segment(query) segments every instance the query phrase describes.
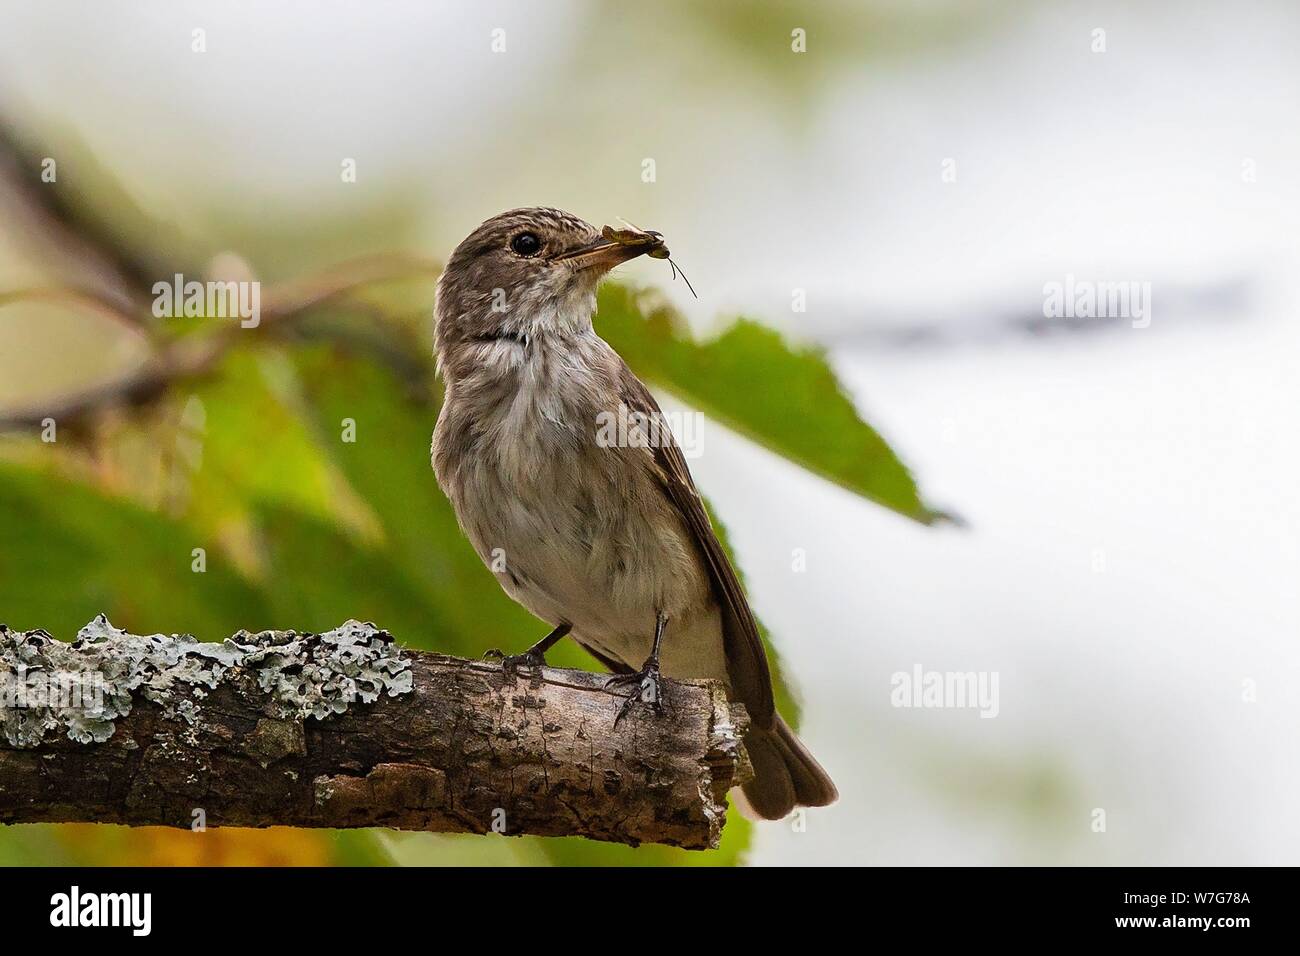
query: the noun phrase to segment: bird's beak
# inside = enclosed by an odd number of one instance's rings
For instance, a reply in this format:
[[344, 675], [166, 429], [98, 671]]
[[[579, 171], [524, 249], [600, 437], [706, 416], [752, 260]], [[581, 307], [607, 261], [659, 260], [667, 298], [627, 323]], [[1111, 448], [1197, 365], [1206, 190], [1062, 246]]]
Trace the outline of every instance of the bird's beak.
[[582, 247], [555, 255], [552, 260], [563, 262], [575, 271], [584, 271], [595, 268], [601, 274], [609, 271], [621, 264], [649, 252], [656, 244], [652, 242], [643, 244], [618, 243], [603, 238]]

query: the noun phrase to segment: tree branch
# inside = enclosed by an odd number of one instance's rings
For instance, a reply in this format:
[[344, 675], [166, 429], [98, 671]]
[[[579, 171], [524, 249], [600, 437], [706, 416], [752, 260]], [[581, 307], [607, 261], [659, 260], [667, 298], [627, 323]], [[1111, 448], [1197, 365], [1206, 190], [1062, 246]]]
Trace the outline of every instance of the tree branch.
[[[230, 349], [294, 321], [316, 307], [340, 301], [367, 285], [409, 278], [433, 278], [439, 271], [437, 264], [422, 258], [394, 254], [363, 257], [345, 262], [309, 276], [281, 283], [267, 290], [257, 330], [243, 329], [238, 322], [229, 322], [217, 333], [186, 336], [161, 346], [142, 365], [117, 380], [66, 395], [47, 398], [24, 408], [0, 409], [0, 432], [40, 427], [47, 418], [61, 424], [75, 424], [87, 416], [110, 408], [141, 406], [155, 401], [174, 385], [207, 377]], [[0, 308], [31, 301], [46, 301], [74, 305], [131, 326], [134, 321], [131, 313], [118, 310], [112, 303], [72, 289], [35, 288], [0, 292]], [[380, 319], [384, 314], [371, 310]]]
[[497, 664], [402, 650], [387, 632], [353, 621], [325, 634], [239, 632], [220, 644], [199, 643], [190, 637], [138, 636], [117, 630], [101, 614], [68, 645], [41, 631], [17, 632], [0, 625], [0, 822], [92, 822], [189, 827], [199, 820], [210, 826], [388, 827], [446, 832], [569, 835], [633, 844], [652, 841], [694, 849], [717, 847], [725, 820], [726, 793], [750, 772], [740, 742], [746, 717], [715, 682], [667, 681], [665, 716], [639, 706], [615, 728], [620, 695], [605, 689], [604, 675], [548, 668], [513, 678]]

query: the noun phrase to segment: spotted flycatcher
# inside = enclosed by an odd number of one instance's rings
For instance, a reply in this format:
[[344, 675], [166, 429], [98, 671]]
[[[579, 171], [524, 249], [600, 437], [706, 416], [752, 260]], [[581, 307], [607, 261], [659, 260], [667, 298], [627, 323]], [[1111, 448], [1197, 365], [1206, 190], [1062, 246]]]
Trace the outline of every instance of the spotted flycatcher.
[[[597, 284], [610, 269], [644, 253], [667, 255], [659, 234], [602, 233], [583, 220], [554, 208], [527, 208], [507, 212], [486, 221], [456, 247], [437, 286], [436, 349], [446, 393], [433, 438], [433, 467], [467, 537], [510, 597], [555, 628], [524, 654], [506, 658], [507, 667], [539, 666], [547, 649], [568, 634], [632, 689], [616, 720], [638, 700], [661, 708], [660, 676], [717, 679], [747, 708], [751, 723], [744, 741], [756, 774], [741, 789], [751, 810], [765, 819], [780, 819], [797, 806], [823, 806], [837, 799], [832, 781], [775, 710], [768, 661], [746, 596], [711, 524], [681, 452], [649, 390], [593, 328]], [[628, 440], [609, 441], [611, 419], [629, 424], [612, 432]]]

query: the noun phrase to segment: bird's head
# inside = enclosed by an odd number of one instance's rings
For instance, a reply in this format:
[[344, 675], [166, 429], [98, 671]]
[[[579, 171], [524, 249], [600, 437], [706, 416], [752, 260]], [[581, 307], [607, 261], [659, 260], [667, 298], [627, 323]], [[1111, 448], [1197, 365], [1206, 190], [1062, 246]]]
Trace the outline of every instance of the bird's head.
[[438, 283], [436, 318], [439, 352], [467, 343], [504, 339], [527, 340], [539, 336], [573, 334], [589, 328], [595, 309], [595, 292], [600, 279], [615, 266], [657, 248], [655, 242], [631, 243], [603, 238], [600, 230], [574, 215], [553, 208], [537, 207], [512, 210], [485, 221], [455, 248]]

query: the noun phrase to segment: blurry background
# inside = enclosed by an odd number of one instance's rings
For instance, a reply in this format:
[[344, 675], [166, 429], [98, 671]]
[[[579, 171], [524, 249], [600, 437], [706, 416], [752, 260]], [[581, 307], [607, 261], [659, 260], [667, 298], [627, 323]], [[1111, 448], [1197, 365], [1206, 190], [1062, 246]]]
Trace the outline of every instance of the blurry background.
[[[495, 645], [521, 649], [541, 629], [503, 596], [460, 539], [427, 465], [438, 392], [431, 373], [429, 316], [438, 261], [482, 219], [515, 205], [560, 205], [598, 224], [622, 217], [663, 232], [701, 297], [693, 301], [663, 263], [637, 260], [604, 292], [597, 325], [674, 410], [708, 415], [692, 467], [728, 535], [801, 714], [801, 733], [838, 782], [843, 800], [795, 825], [730, 822], [722, 851], [696, 855], [582, 843], [383, 834], [20, 827], [0, 828], [0, 862], [1253, 864], [1295, 862], [1300, 599], [1297, 595], [1297, 224], [1300, 219], [1300, 12], [1293, 4], [940, 2], [774, 3], [4, 3], [0, 39], [0, 420], [0, 621], [68, 637], [101, 609], [119, 626], [219, 639], [238, 627], [324, 629], [352, 616], [373, 619], [408, 644], [467, 654]], [[230, 319], [152, 319], [148, 287], [177, 273], [262, 279], [263, 327], [233, 333]], [[891, 707], [891, 675], [915, 668], [998, 673], [999, 715]], [[1044, 285], [1067, 279], [1151, 282], [1151, 321], [1043, 318]], [[66, 397], [125, 378], [139, 383], [131, 409]], [[40, 442], [39, 419], [60, 408], [58, 442]], [[339, 441], [343, 418], [357, 420], [356, 444]], [[207, 572], [190, 572], [194, 547], [207, 550]], [[575, 649], [556, 661], [591, 666]]]

